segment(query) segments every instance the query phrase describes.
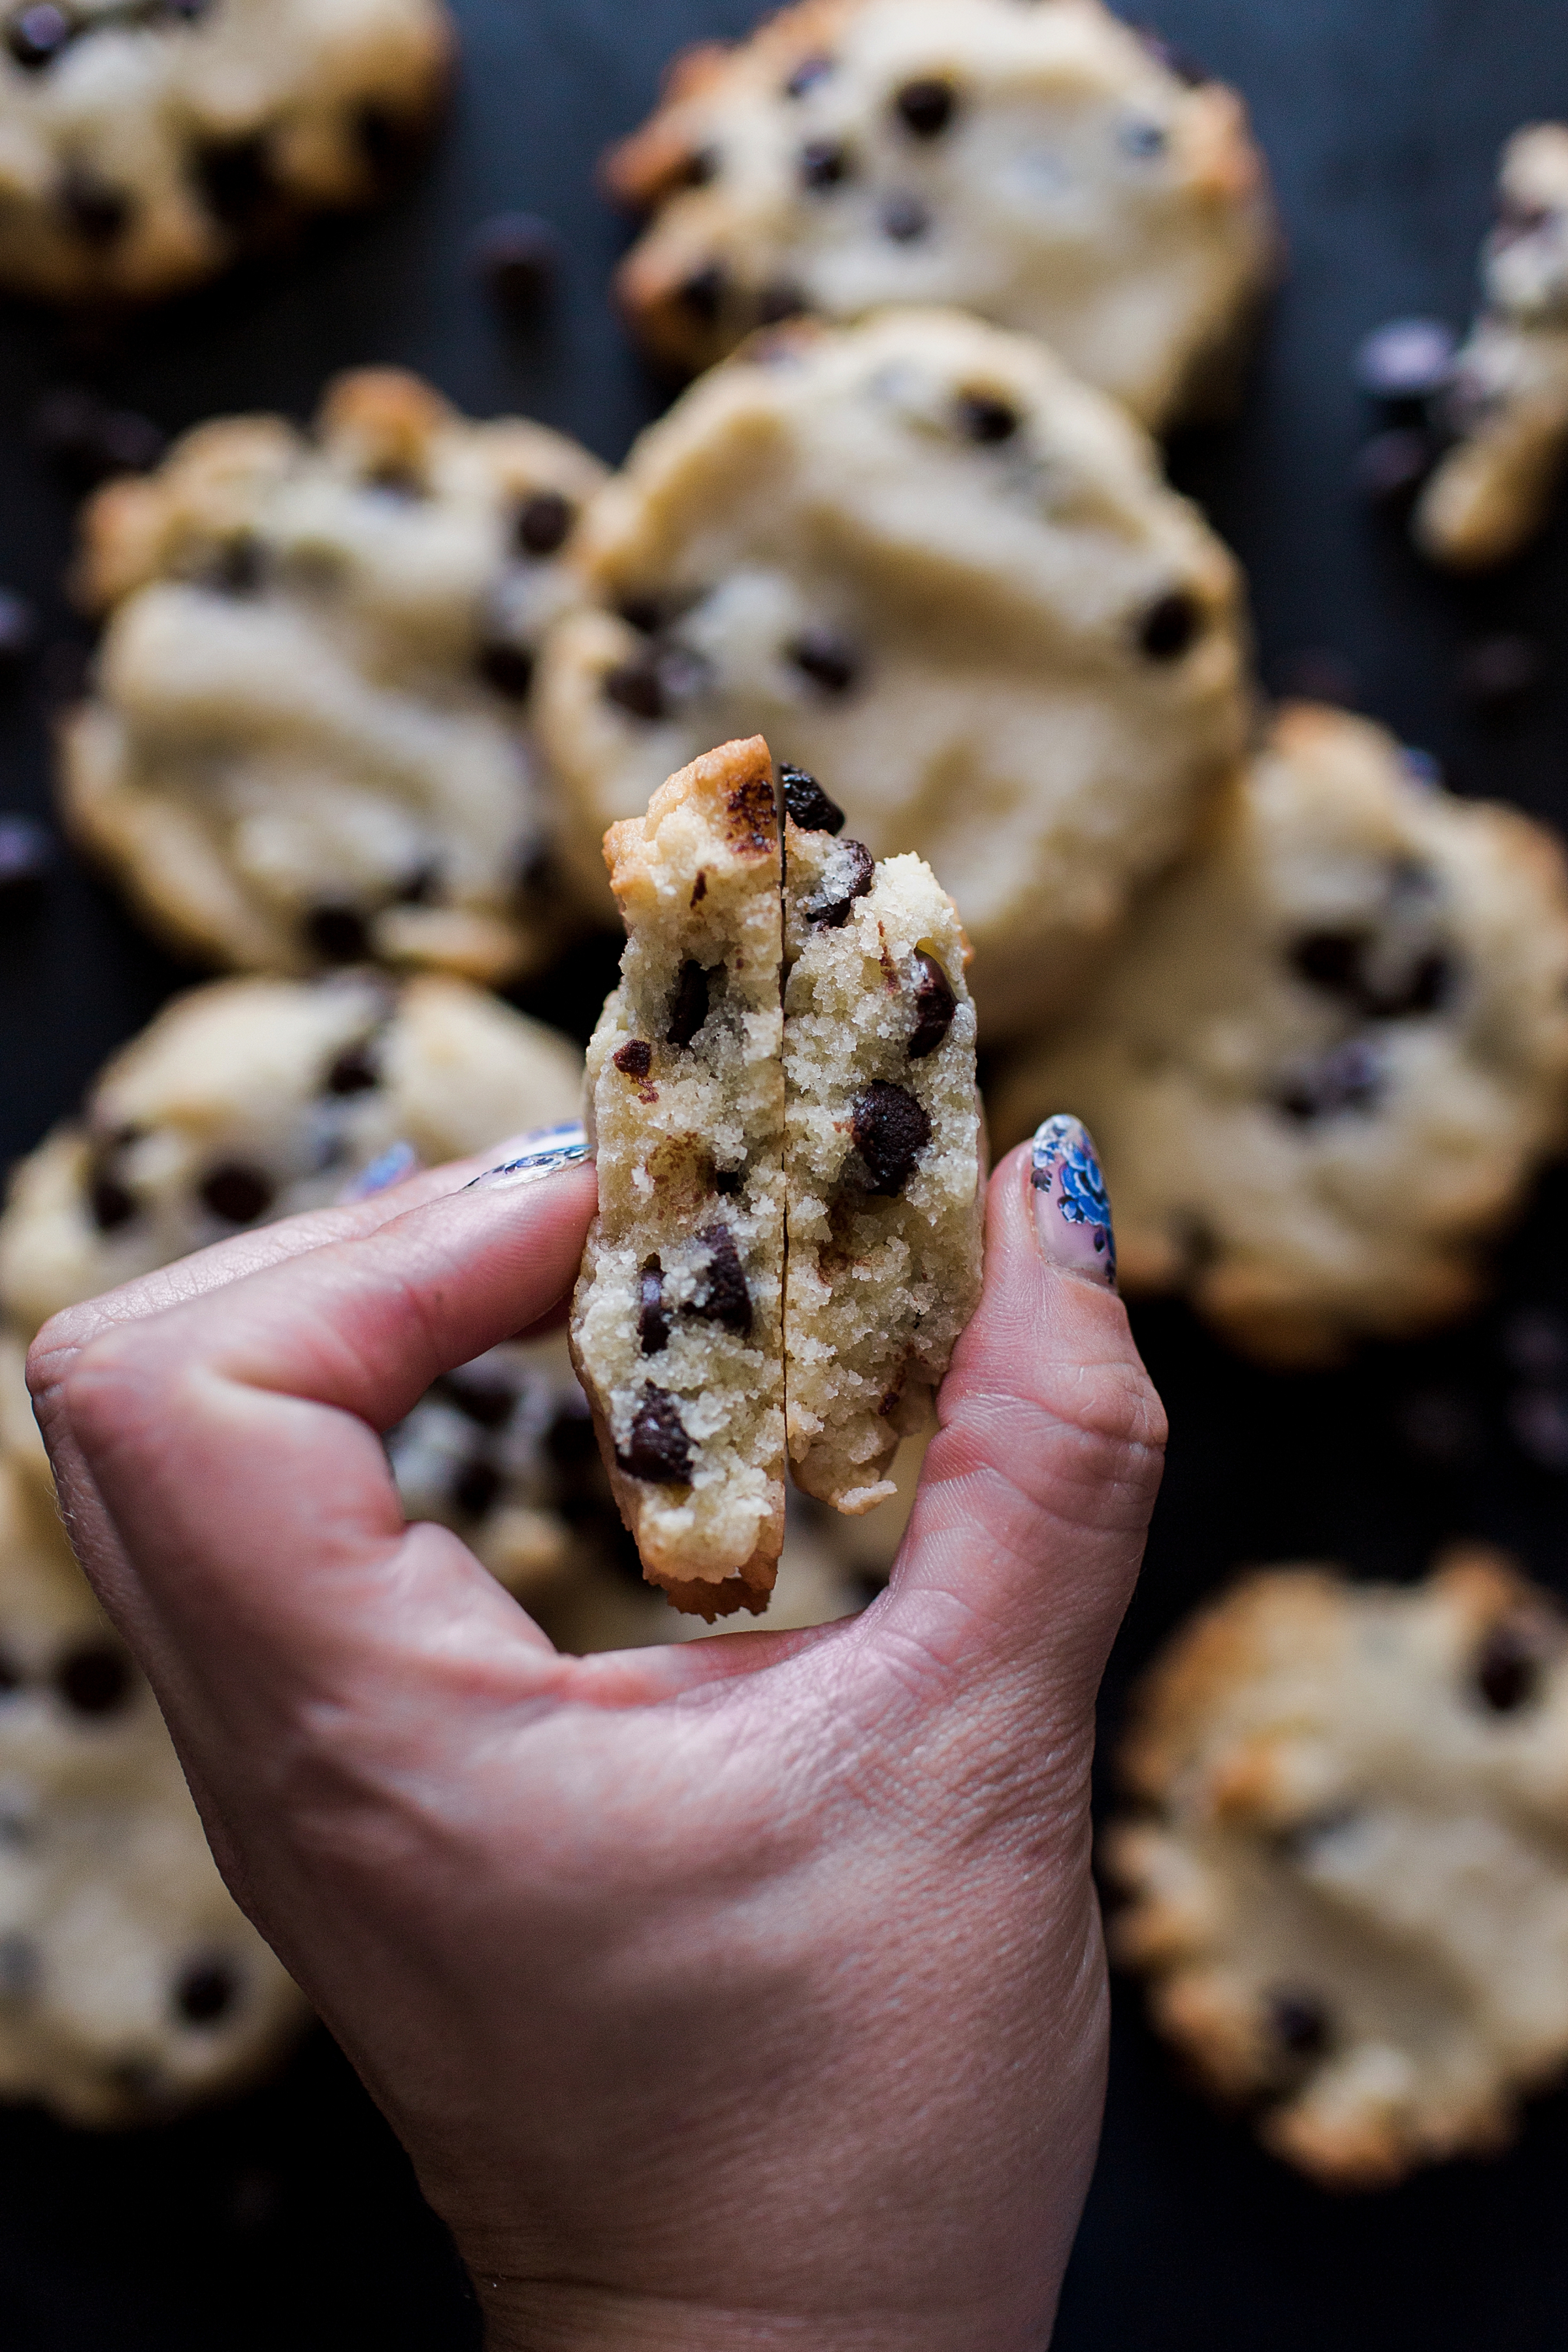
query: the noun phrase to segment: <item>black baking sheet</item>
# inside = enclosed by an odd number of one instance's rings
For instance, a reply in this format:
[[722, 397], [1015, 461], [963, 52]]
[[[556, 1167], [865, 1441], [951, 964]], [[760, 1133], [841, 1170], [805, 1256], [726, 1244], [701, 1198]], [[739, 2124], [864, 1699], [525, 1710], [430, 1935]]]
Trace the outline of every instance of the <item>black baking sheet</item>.
[[[1173, 460], [1249, 568], [1264, 676], [1280, 689], [1320, 675], [1446, 763], [1451, 782], [1568, 824], [1568, 529], [1497, 580], [1459, 586], [1426, 574], [1352, 498], [1351, 464], [1368, 421], [1347, 369], [1356, 338], [1392, 312], [1466, 316], [1499, 142], [1520, 121], [1568, 112], [1568, 11], [1552, 0], [1165, 0], [1163, 29], [1246, 92], [1277, 176], [1294, 257], [1241, 422], [1179, 446]], [[471, 411], [528, 410], [616, 459], [661, 400], [609, 314], [605, 282], [625, 231], [593, 193], [593, 162], [606, 139], [640, 119], [670, 48], [749, 22], [745, 0], [458, 0], [466, 59], [451, 129], [426, 175], [388, 215], [321, 232], [289, 265], [247, 275], [108, 342], [0, 311], [0, 577], [46, 609], [47, 650], [18, 690], [0, 696], [0, 809], [47, 807], [47, 704], [69, 687], [86, 635], [60, 595], [71, 505], [28, 449], [32, 411], [51, 384], [88, 381], [174, 430], [210, 414], [273, 404], [303, 417], [331, 371], [373, 361], [412, 364]], [[226, 2110], [163, 2131], [103, 2141], [0, 2112], [0, 2344], [16, 2352], [441, 2352], [478, 2342], [462, 2280], [394, 2144], [323, 2035], [277, 2084]], [[1120, 1987], [1105, 2144], [1054, 2339], [1062, 2352], [1535, 2352], [1568, 2338], [1568, 2095], [1539, 2102], [1519, 2149], [1494, 2164], [1445, 2167], [1387, 2196], [1334, 2200], [1296, 2179], [1184, 2092]], [[1485, 1536], [1568, 1594], [1568, 1180], [1551, 1175], [1505, 1256], [1499, 1302], [1473, 1323], [1421, 1348], [1373, 1350], [1337, 1377], [1271, 1378], [1240, 1367], [1175, 1307], [1139, 1311], [1138, 1332], [1173, 1418], [1171, 1465], [1142, 1585], [1107, 1687], [1108, 1723], [1132, 1671], [1191, 1604], [1244, 1562], [1331, 1558], [1367, 1576], [1412, 1577], [1449, 1537]], [[29, 1148], [185, 973], [145, 940], [92, 877], [68, 863], [38, 918], [0, 935], [0, 1157]], [[465, 262], [474, 224], [512, 205], [542, 213], [563, 232], [567, 256], [557, 304], [535, 328], [508, 330], [489, 310]], [[1477, 636], [1520, 628], [1547, 651], [1544, 688], [1511, 724], [1484, 724], [1462, 701], [1458, 662]], [[606, 962], [593, 950], [527, 1001], [583, 1029]]]

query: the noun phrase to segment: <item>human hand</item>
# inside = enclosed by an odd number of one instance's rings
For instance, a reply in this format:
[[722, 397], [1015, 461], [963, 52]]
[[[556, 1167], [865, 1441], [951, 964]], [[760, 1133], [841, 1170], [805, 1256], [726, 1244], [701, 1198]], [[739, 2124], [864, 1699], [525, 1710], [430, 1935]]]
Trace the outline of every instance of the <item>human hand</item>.
[[55, 1319], [34, 1346], [29, 1373], [78, 1553], [158, 1694], [225, 1875], [337, 2035], [399, 2135], [477, 2278], [495, 2347], [811, 2347], [811, 2352], [1037, 2352], [1045, 2342], [1096, 2147], [1107, 2000], [1087, 1822], [1095, 1691], [1137, 1569], [1159, 1473], [1164, 1423], [1116, 1298], [1057, 1217], [1023, 1150], [991, 1182], [985, 1297], [955, 1357], [892, 1586], [860, 1618], [801, 1634], [749, 1633], [603, 1657], [562, 1656], [448, 1530], [405, 1524], [379, 1440], [436, 1376], [556, 1309], [574, 1275], [595, 1193], [589, 1166], [459, 1190], [471, 1170], [434, 1171], [377, 1198], [247, 1235]]

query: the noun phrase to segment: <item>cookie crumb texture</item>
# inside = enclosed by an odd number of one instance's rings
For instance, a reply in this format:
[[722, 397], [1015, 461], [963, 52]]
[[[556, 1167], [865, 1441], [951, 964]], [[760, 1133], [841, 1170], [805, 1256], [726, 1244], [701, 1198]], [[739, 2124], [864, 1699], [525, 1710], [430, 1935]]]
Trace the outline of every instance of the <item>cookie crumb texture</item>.
[[1532, 1173], [1562, 1139], [1568, 1059], [1568, 881], [1555, 840], [1520, 814], [1435, 790], [1381, 729], [1342, 712], [1302, 704], [1284, 710], [1264, 751], [1183, 866], [1150, 896], [1119, 958], [1061, 1044], [1015, 1066], [996, 1095], [997, 1134], [1012, 1143], [1053, 1110], [1070, 1108], [1095, 1135], [1115, 1209], [1121, 1283], [1129, 1292], [1179, 1291], [1236, 1345], [1267, 1361], [1331, 1362], [1363, 1335], [1412, 1335], [1465, 1312], [1480, 1295], [1486, 1244], [1519, 1205]]
[[564, 614], [545, 647], [537, 698], [542, 739], [565, 799], [563, 836], [583, 892], [595, 887], [603, 829], [642, 810], [664, 775], [724, 737], [764, 731], [779, 758], [824, 777], [873, 856], [916, 851], [953, 896], [976, 954], [972, 983], [988, 1035], [1060, 1019], [1139, 883], [1179, 852], [1201, 807], [1244, 756], [1250, 724], [1237, 570], [1194, 509], [1165, 487], [1152, 443], [1116, 404], [1077, 382], [1042, 345], [948, 311], [895, 311], [847, 329], [800, 321], [760, 337], [689, 392], [636, 446], [627, 467], [595, 500], [574, 554], [594, 606]]
[[527, 971], [552, 951], [568, 920], [531, 725], [532, 670], [542, 633], [575, 594], [565, 552], [582, 507], [604, 477], [598, 463], [565, 438], [519, 419], [471, 424], [411, 375], [366, 370], [332, 386], [310, 436], [275, 417], [236, 418], [196, 428], [153, 476], [112, 483], [86, 508], [78, 584], [82, 602], [109, 619], [89, 701], [65, 725], [61, 784], [65, 819], [174, 946], [224, 965], [294, 973], [363, 961], [444, 969], [491, 984]]
[[1218, 2096], [1253, 2109], [1266, 2146], [1331, 2188], [1380, 2188], [1428, 2161], [1497, 2149], [1514, 2134], [1519, 2099], [1568, 2063], [1568, 1656], [1557, 1608], [1490, 1553], [1452, 1554], [1421, 1587], [1355, 1587], [1327, 1571], [1280, 1569], [1251, 1576], [1181, 1634], [1145, 1681], [1120, 1757], [1124, 1783], [1144, 1815], [1116, 1823], [1102, 1843], [1107, 1872], [1129, 1899], [1110, 1925], [1113, 1958], [1148, 1976], [1153, 2018]]
[[1080, 376], [1119, 397], [1156, 429], [1228, 386], [1250, 316], [1277, 264], [1277, 237], [1263, 164], [1237, 95], [1120, 22], [1094, 0], [807, 0], [772, 17], [751, 40], [732, 49], [707, 44], [676, 61], [660, 110], [606, 160], [611, 191], [656, 217], [621, 270], [618, 290], [635, 325], [658, 355], [695, 371], [721, 357], [752, 329], [800, 310], [844, 320], [888, 304], [949, 303], [1047, 341]]
[[250, 2084], [280, 2059], [309, 2021], [308, 2007], [278, 1960], [234, 1904], [220, 1877], [152, 1694], [100, 1612], [70, 1554], [47, 1490], [0, 1456], [0, 2098], [39, 2103], [71, 2124], [105, 2127], [157, 2123]]
[[648, 1574], [681, 1609], [710, 1618], [766, 1606], [783, 1538], [784, 1439], [782, 1323], [784, 1219], [781, 859], [770, 752], [760, 738], [723, 745], [673, 776], [654, 794], [645, 816], [613, 828], [604, 850], [628, 934], [619, 986], [607, 1001], [587, 1055], [600, 1197], [572, 1311], [573, 1357], [596, 1416], [616, 1494]]
[[1458, 570], [1483, 569], [1515, 556], [1544, 523], [1568, 454], [1568, 126], [1547, 123], [1521, 131], [1505, 146], [1500, 177], [1497, 222], [1483, 253], [1481, 310], [1438, 403], [1439, 420], [1455, 437], [1417, 503], [1413, 521], [1416, 542], [1432, 559]]
[[850, 1515], [870, 1510], [898, 1491], [889, 1474], [902, 1434], [923, 1427], [957, 1339], [979, 1303], [981, 1270], [981, 1131], [974, 1080], [975, 1015], [963, 974], [968, 948], [951, 900], [921, 860], [907, 854], [876, 866], [858, 841], [786, 823], [785, 1018], [787, 1242], [785, 1342], [788, 1442], [793, 1475], [805, 1490]]
[[422, 145], [445, 89], [453, 42], [449, 18], [436, 0], [66, 0], [42, 6], [7, 0], [0, 16], [0, 282], [14, 292], [69, 302], [129, 302], [163, 297], [210, 278], [243, 254], [274, 244], [300, 215], [372, 203], [390, 189]]

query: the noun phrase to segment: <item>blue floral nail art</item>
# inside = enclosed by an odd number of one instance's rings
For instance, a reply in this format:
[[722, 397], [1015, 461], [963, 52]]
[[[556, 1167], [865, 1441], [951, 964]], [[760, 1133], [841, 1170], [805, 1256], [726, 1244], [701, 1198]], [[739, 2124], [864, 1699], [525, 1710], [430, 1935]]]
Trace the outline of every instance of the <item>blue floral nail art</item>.
[[527, 1148], [516, 1156], [474, 1179], [467, 1190], [480, 1186], [503, 1187], [527, 1184], [590, 1158], [591, 1149], [584, 1128], [579, 1122], [565, 1122], [542, 1130], [527, 1139]]
[[[1110, 1205], [1103, 1173], [1091, 1139], [1078, 1118], [1059, 1114], [1044, 1121], [1032, 1141], [1030, 1182], [1037, 1199], [1037, 1225], [1044, 1252], [1051, 1261], [1090, 1275], [1114, 1288], [1116, 1282], [1116, 1255]], [[1047, 1204], [1054, 1204], [1058, 1216], [1050, 1217]]]
[[421, 1164], [418, 1153], [407, 1141], [399, 1141], [389, 1147], [372, 1161], [340, 1193], [340, 1204], [352, 1204], [373, 1197], [400, 1183], [418, 1170]]

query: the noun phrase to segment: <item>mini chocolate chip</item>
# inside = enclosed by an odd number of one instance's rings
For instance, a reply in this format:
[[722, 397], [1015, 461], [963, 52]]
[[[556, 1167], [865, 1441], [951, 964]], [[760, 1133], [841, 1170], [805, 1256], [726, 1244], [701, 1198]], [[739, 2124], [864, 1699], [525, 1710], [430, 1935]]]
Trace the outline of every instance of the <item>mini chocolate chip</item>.
[[1138, 641], [1142, 651], [1150, 659], [1163, 662], [1178, 660], [1189, 651], [1203, 629], [1203, 610], [1190, 592], [1177, 589], [1167, 593], [1149, 606], [1139, 625]]
[[1539, 1696], [1541, 1685], [1541, 1662], [1531, 1644], [1517, 1629], [1503, 1623], [1491, 1631], [1475, 1667], [1475, 1684], [1487, 1706], [1498, 1714], [1510, 1714], [1526, 1706]]
[[858, 674], [858, 660], [854, 648], [837, 632], [823, 625], [815, 625], [803, 632], [787, 649], [792, 663], [826, 691], [836, 695], [848, 692], [854, 686]]
[[616, 667], [604, 675], [602, 690], [606, 699], [637, 718], [650, 723], [661, 719], [668, 710], [657, 655], [650, 650]]
[[710, 983], [708, 972], [693, 959], [682, 963], [672, 994], [666, 1034], [668, 1044], [681, 1049], [689, 1046], [706, 1021], [710, 1007]]
[[780, 767], [780, 782], [788, 818], [802, 831], [818, 831], [837, 835], [846, 823], [845, 813], [825, 793], [816, 777], [801, 768], [786, 764]]
[[179, 2018], [188, 2025], [202, 2026], [216, 2023], [231, 2011], [238, 1996], [239, 1983], [234, 1969], [223, 1961], [205, 1959], [191, 1963], [182, 1971], [174, 1989], [174, 2006]]
[[139, 1206], [129, 1188], [100, 1171], [92, 1176], [88, 1185], [88, 1202], [94, 1223], [100, 1233], [108, 1234], [118, 1230], [135, 1217]]
[[924, 202], [910, 194], [899, 192], [889, 196], [880, 207], [879, 223], [884, 236], [893, 242], [907, 243], [921, 239], [931, 227], [931, 215]]
[[221, 544], [201, 573], [203, 584], [223, 594], [239, 598], [254, 595], [263, 587], [266, 572], [266, 551], [260, 541], [252, 533], [241, 533]]
[[1325, 930], [1308, 934], [1296, 943], [1290, 959], [1299, 973], [1311, 983], [1328, 991], [1353, 998], [1359, 995], [1361, 959], [1368, 944], [1367, 934], [1358, 931]]
[[129, 226], [135, 205], [130, 194], [103, 179], [89, 163], [79, 160], [68, 164], [58, 184], [58, 202], [72, 230], [86, 243], [96, 247], [106, 247], [121, 238]]
[[958, 1004], [948, 976], [939, 961], [926, 950], [917, 950], [912, 960], [916, 974], [915, 994], [916, 1024], [907, 1050], [910, 1059], [924, 1059], [936, 1050], [947, 1036]]
[[652, 1046], [648, 1042], [634, 1038], [618, 1049], [613, 1056], [614, 1066], [625, 1075], [637, 1081], [646, 1079], [651, 1068]]
[[51, 872], [55, 860], [54, 842], [46, 828], [35, 819], [20, 814], [0, 814], [0, 909], [11, 913], [38, 893]]
[[1311, 1996], [1294, 1991], [1282, 1991], [1270, 1996], [1268, 2017], [1274, 2042], [1291, 2057], [1304, 2060], [1319, 2056], [1328, 2048], [1331, 2037], [1329, 2015], [1323, 2004]]
[[1360, 495], [1372, 506], [1395, 513], [1408, 506], [1433, 468], [1439, 451], [1435, 436], [1422, 426], [1393, 426], [1373, 436], [1359, 451], [1354, 465], [1354, 482]]
[[1458, 682], [1465, 699], [1486, 719], [1511, 716], [1541, 683], [1546, 667], [1542, 648], [1536, 639], [1507, 633], [1481, 639], [1467, 648], [1461, 657]]
[[126, 1653], [108, 1642], [81, 1644], [67, 1653], [55, 1667], [52, 1679], [58, 1694], [74, 1712], [91, 1717], [106, 1717], [121, 1710], [131, 1699], [133, 1687], [132, 1671]]
[[192, 172], [206, 207], [220, 223], [237, 231], [254, 226], [278, 193], [272, 171], [268, 133], [259, 131], [238, 138], [205, 142], [192, 156]]
[[830, 55], [816, 54], [806, 58], [795, 68], [784, 85], [784, 95], [798, 100], [835, 71], [835, 60]]
[[820, 928], [836, 929], [844, 927], [854, 902], [870, 892], [875, 881], [876, 863], [866, 845], [847, 836], [837, 843], [826, 859], [817, 892], [804, 902], [803, 912], [808, 921]]
[[726, 273], [716, 264], [710, 264], [691, 274], [677, 289], [677, 299], [690, 317], [700, 324], [713, 325], [719, 320], [727, 288]]
[[484, 1518], [493, 1508], [501, 1490], [503, 1477], [496, 1465], [482, 1456], [477, 1456], [463, 1466], [451, 1482], [450, 1498], [454, 1507], [465, 1517], [477, 1520]]
[[360, 910], [347, 904], [328, 902], [311, 908], [304, 919], [303, 929], [309, 946], [325, 963], [344, 965], [365, 960], [370, 951], [370, 935], [366, 919]]
[[427, 906], [438, 901], [444, 869], [439, 860], [430, 859], [413, 869], [396, 887], [394, 903], [405, 906]]
[[709, 145], [694, 150], [689, 154], [680, 169], [679, 185], [693, 189], [710, 185], [721, 176], [723, 160], [721, 151], [714, 146]]
[[1289, 1118], [1306, 1123], [1349, 1109], [1370, 1109], [1382, 1089], [1383, 1075], [1379, 1056], [1366, 1042], [1352, 1038], [1288, 1080], [1278, 1097], [1279, 1106]]
[[482, 679], [506, 699], [516, 701], [526, 701], [531, 690], [536, 660], [531, 650], [505, 640], [497, 640], [480, 646], [475, 664]]
[[1188, 52], [1169, 41], [1152, 26], [1140, 25], [1134, 28], [1146, 51], [1168, 71], [1188, 87], [1202, 87], [1214, 79]]
[[46, 5], [26, 6], [6, 27], [5, 39], [11, 55], [20, 66], [32, 71], [47, 68], [71, 43], [76, 29], [69, 16], [60, 7]]
[[469, 248], [471, 265], [496, 307], [521, 319], [539, 311], [552, 290], [560, 267], [561, 243], [555, 228], [540, 217], [523, 213], [506, 213], [487, 220], [474, 233]]
[[335, 1097], [348, 1097], [375, 1089], [382, 1082], [382, 1073], [374, 1040], [367, 1038], [350, 1044], [339, 1053], [331, 1065], [326, 1076], [323, 1091]]
[[38, 634], [37, 613], [29, 602], [13, 591], [0, 588], [0, 677], [14, 674], [35, 648]]
[[951, 82], [936, 78], [921, 78], [906, 82], [897, 92], [893, 101], [895, 110], [909, 131], [921, 139], [935, 138], [948, 128], [957, 110], [957, 96]]
[[199, 1187], [199, 1198], [214, 1214], [235, 1225], [251, 1224], [272, 1206], [276, 1187], [267, 1176], [253, 1167], [238, 1163], [225, 1163], [210, 1171]]
[[883, 1081], [875, 1081], [857, 1098], [852, 1114], [852, 1139], [868, 1174], [870, 1190], [876, 1194], [892, 1197], [902, 1192], [931, 1135], [931, 1121], [921, 1105], [904, 1089]]
[[1440, 392], [1451, 377], [1458, 339], [1447, 323], [1428, 317], [1394, 319], [1370, 331], [1357, 346], [1352, 370], [1360, 389], [1380, 401], [1397, 404], [1424, 402]]
[[799, 150], [796, 165], [798, 178], [805, 188], [816, 193], [839, 185], [851, 175], [852, 164], [849, 151], [841, 142], [819, 137], [805, 142]]
[[1163, 125], [1146, 117], [1134, 117], [1124, 120], [1118, 127], [1116, 134], [1117, 143], [1123, 152], [1138, 160], [1148, 160], [1163, 153], [1169, 145], [1168, 134]]
[[518, 1400], [515, 1389], [503, 1378], [466, 1369], [445, 1376], [435, 1384], [440, 1395], [478, 1426], [491, 1431], [500, 1428], [510, 1419]]
[[648, 1258], [641, 1268], [638, 1326], [640, 1350], [645, 1357], [658, 1354], [668, 1345], [670, 1328], [664, 1304], [663, 1269], [660, 1258], [655, 1255]]
[[633, 594], [623, 599], [616, 608], [621, 617], [632, 627], [645, 635], [655, 635], [662, 625], [664, 615], [659, 600], [654, 595]]
[[752, 1304], [733, 1234], [728, 1226], [720, 1223], [702, 1231], [697, 1238], [710, 1252], [701, 1277], [702, 1286], [692, 1300], [691, 1312], [742, 1337], [751, 1332], [752, 1323]]
[[556, 491], [547, 490], [531, 494], [522, 504], [516, 518], [515, 535], [518, 546], [525, 553], [537, 559], [557, 553], [569, 535], [576, 517], [576, 509], [567, 498]]
[[689, 1438], [675, 1400], [666, 1391], [650, 1386], [645, 1391], [631, 1425], [627, 1446], [616, 1449], [616, 1464], [626, 1474], [649, 1484], [689, 1484], [692, 1465]]
[[994, 395], [971, 389], [959, 394], [957, 411], [960, 431], [977, 444], [988, 446], [1005, 442], [1016, 435], [1021, 422], [1018, 413], [1010, 404]]

